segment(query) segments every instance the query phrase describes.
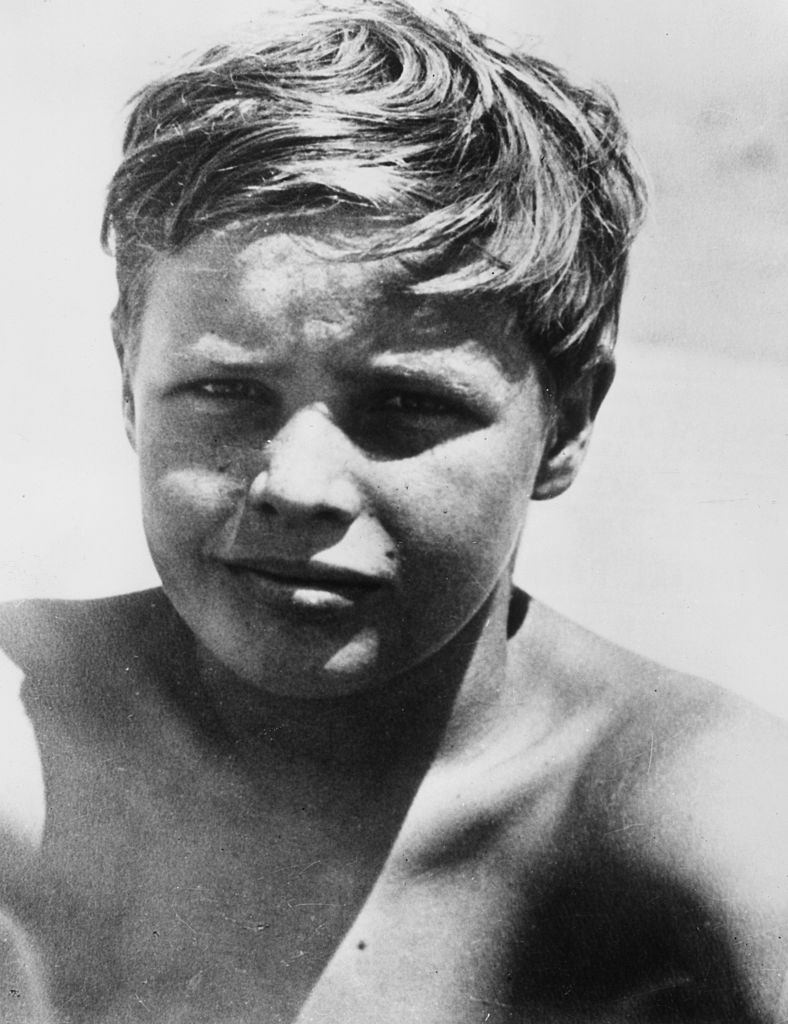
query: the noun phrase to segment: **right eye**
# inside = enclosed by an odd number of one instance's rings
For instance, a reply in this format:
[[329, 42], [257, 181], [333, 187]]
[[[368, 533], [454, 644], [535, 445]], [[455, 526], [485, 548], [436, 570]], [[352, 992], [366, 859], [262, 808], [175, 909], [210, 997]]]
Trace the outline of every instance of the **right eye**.
[[183, 414], [199, 421], [210, 421], [218, 425], [210, 429], [217, 429], [220, 422], [233, 425], [232, 429], [239, 430], [245, 424], [256, 428], [263, 422], [267, 430], [277, 414], [279, 403], [276, 394], [261, 381], [250, 378], [212, 377], [184, 382], [173, 389], [173, 396], [179, 400], [179, 406]]
[[241, 402], [250, 401], [256, 402], [265, 400], [266, 396], [265, 389], [255, 381], [240, 379], [236, 380], [232, 379], [224, 380], [220, 379], [195, 382], [186, 389], [196, 396], [219, 401]]

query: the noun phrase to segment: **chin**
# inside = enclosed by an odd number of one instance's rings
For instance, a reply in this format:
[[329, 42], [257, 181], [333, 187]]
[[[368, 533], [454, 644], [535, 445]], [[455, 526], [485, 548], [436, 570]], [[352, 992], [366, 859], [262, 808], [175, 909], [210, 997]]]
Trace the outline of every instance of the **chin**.
[[379, 646], [375, 636], [362, 636], [340, 646], [310, 640], [288, 642], [282, 635], [271, 643], [262, 642], [257, 638], [250, 642], [248, 635], [229, 645], [230, 631], [223, 631], [220, 636], [202, 636], [202, 641], [217, 662], [244, 682], [273, 695], [296, 698], [321, 699], [346, 696], [365, 691], [378, 685], [387, 674], [379, 660]]

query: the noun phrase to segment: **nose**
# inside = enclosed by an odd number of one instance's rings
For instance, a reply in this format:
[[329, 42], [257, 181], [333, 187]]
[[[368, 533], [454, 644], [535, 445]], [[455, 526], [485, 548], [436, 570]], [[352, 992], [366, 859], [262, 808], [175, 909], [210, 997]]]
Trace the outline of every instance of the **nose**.
[[295, 412], [265, 446], [264, 465], [251, 482], [249, 493], [249, 504], [258, 511], [294, 520], [315, 518], [336, 523], [349, 523], [359, 514], [362, 504], [361, 494], [351, 471], [352, 443], [341, 429], [324, 410], [308, 406]]

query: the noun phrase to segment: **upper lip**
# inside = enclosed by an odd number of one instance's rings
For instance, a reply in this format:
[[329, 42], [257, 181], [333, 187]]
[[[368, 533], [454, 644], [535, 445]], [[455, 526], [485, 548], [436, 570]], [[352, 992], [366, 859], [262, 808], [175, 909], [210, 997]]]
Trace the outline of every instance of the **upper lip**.
[[251, 558], [239, 557], [225, 560], [225, 564], [230, 569], [256, 572], [277, 578], [288, 583], [302, 583], [312, 586], [354, 586], [377, 587], [387, 582], [387, 578], [381, 574], [369, 573], [350, 568], [312, 560], [308, 561], [289, 560], [278, 558]]

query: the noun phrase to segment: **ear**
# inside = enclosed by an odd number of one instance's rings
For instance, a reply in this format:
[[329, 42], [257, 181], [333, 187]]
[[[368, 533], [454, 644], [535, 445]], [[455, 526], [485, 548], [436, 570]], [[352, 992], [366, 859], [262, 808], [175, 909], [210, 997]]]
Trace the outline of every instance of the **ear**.
[[111, 327], [114, 345], [121, 369], [122, 379], [123, 418], [126, 435], [132, 448], [136, 450], [136, 424], [133, 391], [132, 386], [132, 366], [131, 345], [126, 331], [122, 329], [117, 315], [117, 311], [113, 311], [111, 318]]
[[561, 398], [554, 420], [532, 494], [533, 500], [544, 500], [555, 497], [565, 492], [574, 480], [584, 460], [598, 410], [612, 383], [615, 371], [613, 360], [609, 358], [593, 367]]

